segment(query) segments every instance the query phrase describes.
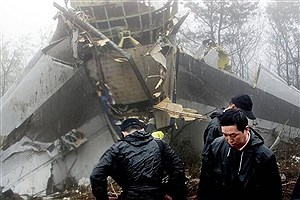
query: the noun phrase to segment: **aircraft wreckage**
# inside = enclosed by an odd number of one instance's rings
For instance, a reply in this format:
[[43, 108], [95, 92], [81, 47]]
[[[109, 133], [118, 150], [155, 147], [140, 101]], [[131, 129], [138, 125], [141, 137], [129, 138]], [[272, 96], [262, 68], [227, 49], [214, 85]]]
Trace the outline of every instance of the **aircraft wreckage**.
[[[119, 124], [124, 118], [136, 116], [152, 124], [152, 130], [162, 130], [170, 136], [170, 140], [189, 141], [199, 153], [202, 145], [202, 134], [209, 120], [199, 113], [209, 113], [217, 107], [226, 106], [230, 98], [240, 93], [248, 93], [254, 100], [254, 111], [258, 119], [252, 123], [266, 139], [270, 146], [278, 138], [290, 138], [299, 137], [299, 91], [289, 87], [262, 70], [256, 82], [256, 86], [224, 70], [219, 69], [209, 62], [208, 53], [206, 59], [196, 59], [189, 55], [178, 52], [176, 41], [176, 34], [187, 15], [176, 17], [178, 2], [170, 0], [159, 6], [147, 1], [71, 1], [71, 5], [74, 9], [66, 9], [54, 3], [59, 12], [56, 16], [58, 23], [49, 45], [37, 52], [23, 72], [21, 77], [15, 82], [2, 99], [1, 111], [2, 121], [1, 134], [3, 138], [1, 146], [2, 178], [1, 184], [2, 192], [12, 191], [19, 194], [41, 196], [63, 190], [70, 178], [80, 184], [88, 183], [90, 172], [103, 152], [120, 138]], [[265, 84], [266, 79], [273, 84]]]

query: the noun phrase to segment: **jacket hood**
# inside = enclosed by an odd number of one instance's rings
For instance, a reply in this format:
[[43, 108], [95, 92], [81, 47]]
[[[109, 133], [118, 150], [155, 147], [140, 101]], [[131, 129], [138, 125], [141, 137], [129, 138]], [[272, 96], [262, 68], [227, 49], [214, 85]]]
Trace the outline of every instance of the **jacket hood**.
[[263, 139], [254, 129], [250, 128], [251, 137], [249, 142], [249, 146], [252, 146], [264, 144], [264, 140]]
[[250, 132], [255, 135], [261, 140], [264, 142], [264, 140], [262, 136], [255, 130], [251, 127], [250, 128]]
[[154, 139], [153, 138], [150, 133], [143, 131], [136, 131], [128, 135], [124, 138], [124, 142], [125, 141], [135, 146], [140, 146], [150, 142], [150, 141]]
[[216, 117], [221, 117], [223, 114], [223, 110], [225, 109], [219, 109], [217, 110], [210, 115], [211, 120], [212, 119]]

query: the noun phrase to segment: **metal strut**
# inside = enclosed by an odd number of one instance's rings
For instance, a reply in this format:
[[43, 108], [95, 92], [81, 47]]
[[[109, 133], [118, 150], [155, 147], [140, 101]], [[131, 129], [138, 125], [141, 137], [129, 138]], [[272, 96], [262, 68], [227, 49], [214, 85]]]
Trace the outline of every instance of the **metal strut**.
[[83, 29], [91, 31], [91, 33], [99, 37], [104, 40], [104, 39], [107, 40], [107, 44], [127, 59], [134, 72], [142, 87], [145, 93], [149, 99], [152, 105], [153, 103], [152, 96], [137, 66], [131, 54], [127, 52], [120, 48], [113, 42], [102, 33], [90, 24], [88, 22], [84, 21], [78, 17], [76, 15], [72, 10], [67, 10], [56, 3], [54, 1], [53, 5], [62, 12], [63, 12], [63, 14], [74, 22]]

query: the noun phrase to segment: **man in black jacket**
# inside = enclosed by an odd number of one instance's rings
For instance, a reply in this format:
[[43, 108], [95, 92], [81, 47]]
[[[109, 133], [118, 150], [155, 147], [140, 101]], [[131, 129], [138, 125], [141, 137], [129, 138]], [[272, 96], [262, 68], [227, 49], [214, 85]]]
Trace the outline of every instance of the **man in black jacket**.
[[[90, 177], [92, 191], [97, 200], [108, 200], [107, 189], [107, 177], [110, 176], [116, 181], [123, 191], [118, 199], [125, 200], [163, 200], [166, 193], [174, 200], [183, 200], [187, 199], [187, 189], [185, 183], [186, 179], [185, 177], [183, 164], [179, 157], [175, 153], [168, 144], [163, 141], [154, 139], [151, 134], [144, 131], [144, 124], [139, 120], [134, 118], [130, 118], [121, 123], [121, 129], [124, 139], [115, 144], [106, 151], [100, 159], [99, 163], [95, 167]], [[165, 174], [168, 175], [168, 186], [163, 188], [162, 180]], [[167, 188], [169, 187], [173, 189], [167, 190]]]
[[222, 116], [220, 122], [223, 136], [216, 139], [212, 142], [203, 160], [197, 198], [201, 200], [229, 199], [234, 200], [241, 199], [246, 200], [263, 199], [282, 200], [282, 194], [281, 181], [275, 156], [271, 150], [265, 146], [263, 141], [255, 131], [248, 127], [248, 121], [245, 115], [242, 111], [234, 109], [228, 109]]
[[218, 137], [222, 136], [222, 133], [220, 123], [220, 118], [223, 114], [223, 112], [229, 109], [237, 109], [243, 111], [247, 118], [252, 119], [250, 120], [255, 120], [256, 118], [252, 110], [253, 105], [252, 100], [247, 94], [241, 94], [232, 98], [229, 104], [226, 109], [221, 109], [214, 112], [210, 115], [211, 119], [204, 133], [204, 147], [202, 153], [203, 154], [206, 152], [210, 144]]

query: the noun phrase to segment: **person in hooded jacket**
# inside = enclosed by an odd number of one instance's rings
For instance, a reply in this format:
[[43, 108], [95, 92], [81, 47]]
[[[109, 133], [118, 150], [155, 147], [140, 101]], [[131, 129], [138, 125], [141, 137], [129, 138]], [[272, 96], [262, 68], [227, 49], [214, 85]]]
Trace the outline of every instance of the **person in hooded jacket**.
[[[122, 193], [117, 199], [122, 200], [163, 200], [167, 193], [171, 198], [168, 199], [179, 200], [187, 200], [187, 187], [185, 183], [186, 179], [184, 172], [183, 162], [170, 147], [167, 143], [161, 140], [157, 140], [152, 137], [150, 133], [144, 131], [144, 123], [137, 119], [133, 118], [128, 118], [121, 125], [121, 130], [124, 138], [110, 147], [102, 156], [92, 172], [90, 178], [93, 194], [97, 200], [108, 200], [107, 187], [107, 177], [111, 176], [122, 189]], [[162, 179], [167, 175], [168, 177], [168, 184], [163, 184]]]
[[234, 109], [230, 109], [225, 111], [220, 119], [221, 129], [224, 136], [216, 138], [211, 144], [207, 153], [203, 159], [202, 167], [200, 175], [200, 182], [198, 188], [197, 199], [202, 200], [229, 199], [234, 200], [241, 199], [245, 200], [262, 199], [282, 200], [282, 186], [275, 155], [269, 148], [265, 146], [263, 141], [255, 131], [248, 126], [248, 121], [245, 115], [242, 111]]
[[252, 120], [255, 120], [256, 118], [252, 110], [253, 104], [252, 100], [250, 96], [246, 94], [241, 94], [234, 97], [232, 97], [230, 102], [227, 108], [219, 109], [211, 114], [210, 116], [211, 120], [208, 125], [204, 132], [204, 138], [203, 136], [204, 146], [202, 152], [203, 157], [206, 151], [207, 151], [210, 144], [217, 138], [223, 135], [222, 134], [220, 123], [220, 118], [226, 110], [231, 109], [235, 109], [242, 110], [246, 117]]

